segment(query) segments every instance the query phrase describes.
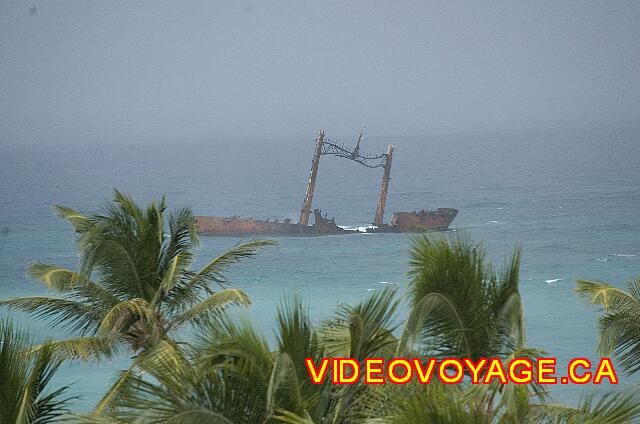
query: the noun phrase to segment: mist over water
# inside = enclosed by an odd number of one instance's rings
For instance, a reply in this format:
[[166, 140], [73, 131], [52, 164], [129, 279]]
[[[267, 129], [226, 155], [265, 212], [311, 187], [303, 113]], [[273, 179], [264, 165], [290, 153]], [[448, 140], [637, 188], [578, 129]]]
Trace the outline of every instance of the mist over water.
[[[640, 269], [640, 177], [637, 172], [640, 155], [639, 130], [608, 128], [587, 130], [488, 132], [441, 134], [419, 137], [366, 137], [363, 148], [371, 152], [381, 151], [389, 142], [396, 144], [386, 218], [394, 211], [455, 206], [460, 212], [447, 236], [462, 232], [485, 244], [494, 263], [500, 267], [517, 245], [523, 249], [521, 286], [525, 307], [529, 344], [558, 357], [561, 363], [574, 356], [596, 357], [595, 313], [571, 292], [577, 278], [600, 279], [619, 285], [637, 276]], [[191, 206], [195, 213], [263, 218], [296, 218], [302, 202], [311, 159], [315, 133], [306, 139], [273, 141], [253, 139], [234, 144], [212, 139], [211, 143], [161, 144], [144, 141], [134, 145], [61, 145], [6, 149], [0, 161], [2, 202], [0, 208], [0, 226], [6, 230], [0, 238], [0, 292], [3, 297], [42, 294], [46, 291], [25, 278], [25, 267], [34, 260], [73, 267], [78, 265], [70, 228], [52, 213], [51, 206], [58, 203], [89, 211], [97, 210], [110, 197], [114, 186], [134, 195], [139, 202], [167, 196], [170, 207]], [[229, 275], [235, 286], [246, 290], [254, 302], [248, 313], [259, 327], [269, 332], [274, 322], [274, 309], [282, 295], [297, 290], [308, 303], [317, 323], [339, 302], [353, 303], [391, 283], [404, 292], [410, 239], [406, 234], [365, 234], [308, 238], [279, 238], [279, 245], [266, 249], [255, 259], [237, 265]], [[381, 173], [338, 158], [322, 157], [313, 206], [323, 209], [341, 225], [364, 226], [373, 220]], [[60, 381], [75, 382], [74, 393], [82, 395], [76, 407], [88, 410], [109, 383], [114, 369], [125, 366], [125, 360], [88, 365], [74, 365], [58, 374]], [[239, 241], [232, 238], [203, 237], [197, 266]], [[551, 389], [556, 401], [575, 402], [582, 391], [576, 386], [556, 386]], [[39, 338], [62, 334], [37, 321], [23, 319]], [[341, 139], [346, 145], [355, 142], [357, 133], [350, 139]], [[633, 384], [621, 376], [622, 386]]]
[[[385, 220], [394, 212], [451, 207], [461, 210], [446, 237], [462, 233], [484, 243], [498, 267], [520, 246], [523, 250], [521, 289], [525, 305], [529, 344], [559, 358], [561, 365], [570, 357], [595, 357], [595, 314], [571, 291], [577, 278], [600, 279], [619, 285], [640, 275], [640, 90], [639, 77], [640, 1], [546, 1], [526, 2], [398, 1], [230, 2], [220, 1], [88, 2], [35, 0], [0, 4], [0, 297], [44, 294], [46, 290], [25, 278], [25, 269], [33, 260], [76, 268], [78, 260], [70, 227], [52, 214], [52, 204], [63, 204], [89, 212], [99, 209], [117, 187], [143, 203], [166, 195], [170, 207], [191, 206], [196, 214], [298, 220], [317, 131], [325, 127], [328, 137], [348, 145], [355, 143], [362, 122], [367, 122], [363, 152], [384, 152], [388, 143], [396, 144]], [[278, 245], [233, 268], [230, 279], [254, 299], [248, 314], [262, 330], [271, 330], [275, 307], [282, 294], [299, 291], [319, 323], [339, 301], [353, 303], [390, 284], [405, 290], [410, 237], [405, 234], [369, 234], [310, 238], [281, 238]], [[314, 205], [347, 227], [364, 227], [372, 222], [382, 173], [336, 158], [322, 157]], [[67, 366], [55, 378], [73, 385], [74, 408], [88, 411], [127, 361]], [[198, 266], [237, 242], [236, 238], [202, 238]], [[19, 316], [38, 338], [65, 336], [45, 323]], [[574, 403], [583, 391], [577, 386], [551, 387], [555, 400]], [[633, 383], [621, 376], [622, 387]]]
[[4, 2], [0, 9], [0, 77], [2, 143], [119, 142], [192, 140], [303, 137], [323, 126], [344, 137], [366, 120], [383, 135], [525, 128], [616, 126], [637, 126], [640, 101], [639, 66], [640, 2], [590, 0], [517, 2], [501, 0], [488, 3], [456, 0], [371, 2], [366, 0], [270, 1], [222, 1], [88, 2], [35, 0], [31, 2]]

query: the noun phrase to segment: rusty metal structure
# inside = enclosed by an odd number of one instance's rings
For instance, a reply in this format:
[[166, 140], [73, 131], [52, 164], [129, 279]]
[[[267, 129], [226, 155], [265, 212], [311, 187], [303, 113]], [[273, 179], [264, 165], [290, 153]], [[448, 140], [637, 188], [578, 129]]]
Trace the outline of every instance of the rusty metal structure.
[[321, 154], [324, 143], [324, 130], [321, 130], [316, 140], [313, 160], [307, 187], [299, 221], [299, 225], [308, 225], [308, 220], [311, 208], [319, 164]]
[[383, 225], [384, 214], [386, 203], [387, 194], [389, 181], [390, 179], [390, 174], [394, 145], [389, 144], [385, 158], [384, 167], [383, 165], [384, 170], [381, 185], [377, 207], [374, 219], [374, 225], [380, 227]]
[[384, 212], [390, 176], [391, 164], [394, 147], [391, 143], [388, 146], [387, 153], [378, 155], [366, 155], [360, 154], [360, 146], [363, 138], [364, 130], [363, 126], [356, 145], [352, 150], [350, 150], [333, 142], [325, 140], [324, 130], [320, 130], [319, 134], [316, 140], [314, 154], [309, 178], [299, 221], [300, 225], [308, 225], [308, 219], [310, 212], [321, 155], [330, 155], [347, 159], [369, 168], [383, 168], [384, 170], [377, 207], [373, 223], [376, 226], [381, 226], [383, 223]]
[[389, 143], [386, 153], [375, 155], [362, 154], [360, 148], [363, 139], [364, 125], [353, 150], [326, 139], [324, 130], [320, 130], [315, 142], [314, 155], [298, 223], [292, 223], [287, 219], [280, 221], [244, 219], [235, 216], [228, 218], [204, 216], [196, 216], [196, 222], [199, 233], [206, 235], [279, 235], [298, 236], [344, 234], [363, 232], [358, 230], [348, 230], [336, 225], [334, 217], [330, 219], [318, 209], [313, 210], [314, 224], [309, 226], [309, 220], [321, 156], [334, 156], [350, 160], [368, 168], [384, 168], [377, 205], [372, 226], [366, 228], [366, 232], [418, 232], [447, 229], [458, 213], [454, 208], [440, 208], [435, 211], [403, 212], [394, 213], [390, 224], [383, 223], [390, 177], [394, 145]]

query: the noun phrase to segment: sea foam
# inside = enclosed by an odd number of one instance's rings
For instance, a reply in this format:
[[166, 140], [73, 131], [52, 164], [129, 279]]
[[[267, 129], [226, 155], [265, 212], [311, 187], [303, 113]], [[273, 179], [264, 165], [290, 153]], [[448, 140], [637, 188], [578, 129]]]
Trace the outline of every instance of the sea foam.
[[338, 226], [341, 228], [345, 230], [352, 231], [356, 231], [356, 230], [364, 233], [365, 232], [369, 229], [375, 229], [379, 227], [371, 225], [367, 226], [349, 226], [345, 225], [343, 226]]

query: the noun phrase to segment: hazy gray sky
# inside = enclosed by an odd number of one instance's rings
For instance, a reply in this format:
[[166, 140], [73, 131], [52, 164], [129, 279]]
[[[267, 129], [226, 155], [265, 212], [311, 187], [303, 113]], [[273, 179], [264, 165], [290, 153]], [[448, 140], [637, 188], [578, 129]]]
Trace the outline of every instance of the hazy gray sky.
[[640, 125], [640, 0], [569, 1], [307, 1], [75, 1], [56, 0], [27, 2], [4, 0], [0, 4], [0, 114], [1, 142], [18, 142], [188, 140], [253, 137], [313, 137], [321, 125], [335, 134], [355, 133], [364, 120], [373, 134], [426, 133], [437, 131], [569, 126]]

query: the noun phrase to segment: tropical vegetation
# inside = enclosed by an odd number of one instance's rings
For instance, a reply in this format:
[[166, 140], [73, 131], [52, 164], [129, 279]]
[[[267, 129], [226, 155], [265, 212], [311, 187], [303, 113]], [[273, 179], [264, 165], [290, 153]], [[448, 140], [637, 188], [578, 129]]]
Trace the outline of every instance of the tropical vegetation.
[[[191, 271], [198, 240], [191, 211], [185, 208], [166, 215], [164, 199], [141, 209], [130, 197], [118, 192], [102, 212], [86, 215], [66, 207], [55, 208], [73, 227], [80, 256], [79, 271], [35, 263], [27, 272], [58, 295], [2, 300], [0, 305], [24, 311], [70, 330], [71, 339], [31, 345], [7, 324], [0, 328], [0, 379], [12, 384], [0, 386], [0, 423], [45, 423], [60, 419], [77, 423], [240, 423], [339, 424], [449, 423], [624, 423], [640, 421], [640, 392], [613, 393], [597, 398], [587, 393], [576, 407], [552, 404], [543, 386], [507, 384], [447, 385], [434, 381], [429, 384], [382, 385], [310, 383], [304, 358], [349, 357], [364, 362], [364, 358], [421, 357], [499, 358], [540, 357], [544, 352], [527, 344], [519, 285], [520, 252], [516, 250], [503, 268], [497, 269], [488, 262], [484, 247], [464, 237], [416, 237], [411, 245], [408, 290], [402, 297], [394, 286], [377, 291], [355, 305], [340, 304], [323, 322], [315, 322], [298, 294], [287, 295], [275, 310], [274, 334], [265, 334], [228, 305], [249, 305], [247, 294], [231, 288], [224, 274], [230, 265], [274, 242], [259, 239], [239, 244], [208, 263], [198, 272]], [[130, 369], [122, 371], [91, 413], [62, 415], [70, 400], [64, 398], [65, 388], [44, 390], [62, 359], [101, 360], [117, 352], [126, 352], [132, 357]], [[603, 307], [601, 352], [616, 351], [630, 372], [636, 371], [638, 285], [626, 292], [598, 283], [578, 282], [578, 292]], [[197, 327], [194, 337], [182, 337], [178, 329], [187, 324]]]
[[64, 386], [55, 387], [52, 383], [52, 379], [62, 360], [55, 355], [50, 343], [44, 343], [36, 352], [32, 349], [29, 335], [13, 326], [8, 320], [2, 320], [0, 324], [0, 424], [43, 424], [53, 422], [68, 411], [69, 402], [73, 399], [67, 395], [68, 387]]
[[[147, 349], [171, 338], [173, 333], [185, 324], [197, 324], [207, 317], [221, 313], [229, 305], [248, 305], [250, 301], [247, 295], [238, 289], [230, 288], [224, 272], [238, 260], [253, 256], [262, 247], [274, 244], [274, 241], [257, 239], [238, 244], [210, 261], [197, 272], [191, 270], [198, 241], [194, 216], [188, 207], [167, 214], [165, 200], [150, 203], [145, 209], [138, 206], [131, 197], [116, 190], [112, 201], [99, 212], [87, 215], [66, 206], [55, 206], [56, 213], [69, 222], [74, 230], [80, 258], [79, 270], [75, 271], [55, 265], [36, 263], [29, 267], [27, 275], [54, 292], [56, 296], [32, 296], [1, 300], [0, 305], [24, 311], [36, 317], [46, 319], [52, 326], [60, 326], [73, 337], [52, 344], [51, 348], [63, 357], [86, 359], [109, 357], [124, 349], [136, 358], [129, 369], [123, 372], [96, 409], [104, 409], [127, 379], [133, 377], [137, 363]], [[212, 285], [218, 286], [218, 291], [213, 290]]]
[[618, 359], [621, 366], [631, 374], [640, 371], [640, 278], [627, 283], [627, 292], [606, 282], [581, 280], [578, 281], [576, 291], [589, 302], [599, 306], [603, 313], [599, 319], [599, 331], [600, 337], [598, 349], [602, 356], [610, 356], [614, 354]]

